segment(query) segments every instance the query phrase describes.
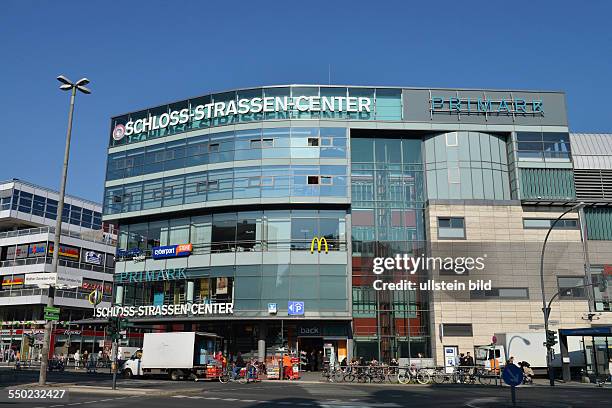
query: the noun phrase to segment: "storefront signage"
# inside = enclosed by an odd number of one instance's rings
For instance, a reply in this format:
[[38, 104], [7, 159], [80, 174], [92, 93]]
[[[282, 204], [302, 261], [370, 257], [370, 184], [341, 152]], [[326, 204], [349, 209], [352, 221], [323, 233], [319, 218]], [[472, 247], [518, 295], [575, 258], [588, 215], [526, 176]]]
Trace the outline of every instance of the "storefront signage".
[[20, 276], [14, 275], [16, 276], [4, 276], [2, 279], [2, 287], [14, 287], [12, 288], [21, 287], [24, 283], [24, 275], [18, 275]]
[[484, 97], [473, 98], [467, 97], [463, 98], [457, 97], [439, 97], [435, 96], [431, 98], [431, 113], [470, 114], [494, 114], [511, 115], [515, 114], [520, 115], [528, 115], [537, 116], [544, 115], [543, 102], [541, 99], [533, 99], [528, 101], [521, 98], [508, 99], [504, 98], [496, 99], [492, 99]]
[[95, 309], [94, 318], [106, 318], [110, 316], [139, 317], [152, 317], [165, 316], [188, 315], [206, 315], [229, 314], [233, 314], [233, 303], [196, 303], [192, 304], [155, 305], [143, 306], [119, 306], [100, 308]]
[[117, 249], [116, 256], [121, 258], [130, 257], [134, 257], [139, 256], [143, 253], [142, 252], [139, 248], [132, 248], [127, 250], [121, 249]]
[[[72, 247], [64, 245], [60, 245], [59, 248], [59, 256], [62, 256], [68, 258], [75, 259], [79, 260], [79, 249], [75, 247]], [[49, 243], [49, 254], [52, 254], [54, 250], [53, 245], [53, 243]]]
[[103, 254], [98, 252], [92, 251], [86, 251], [85, 254], [85, 262], [88, 263], [98, 265], [102, 265], [103, 261]]
[[83, 278], [80, 276], [75, 276], [67, 274], [49, 273], [34, 273], [25, 275], [25, 285], [34, 285], [40, 287], [47, 287], [51, 286], [68, 288], [81, 287], [83, 283]]
[[244, 99], [217, 102], [194, 106], [191, 110], [186, 108], [155, 116], [151, 116], [133, 121], [128, 121], [125, 125], [119, 124], [113, 129], [112, 136], [114, 140], [119, 141], [125, 136], [146, 132], [195, 121], [206, 120], [225, 117], [238, 114], [243, 115], [259, 113], [266, 113], [285, 112], [293, 110], [300, 112], [371, 112], [372, 100], [368, 97], [324, 96], [302, 96], [292, 97], [284, 96], [282, 97], [271, 97]]
[[174, 280], [187, 279], [184, 267], [181, 269], [169, 269], [153, 271], [148, 271], [126, 272], [116, 273], [114, 277], [116, 283], [131, 283], [163, 281], [169, 281]]
[[30, 257], [45, 256], [47, 248], [47, 247], [46, 243], [38, 243], [36, 244], [30, 244], [28, 251], [28, 257]]
[[299, 326], [297, 336], [300, 337], [321, 337], [321, 330], [319, 326]]
[[323, 248], [327, 254], [329, 250], [329, 249], [327, 241], [325, 237], [314, 237], [311, 242], [310, 250], [311, 254], [314, 253], [315, 247], [316, 244], [317, 252], [320, 253]]
[[179, 257], [189, 256], [192, 251], [192, 244], [183, 244], [181, 245], [174, 245], [154, 247], [152, 249], [152, 255], [153, 259], [159, 259]]

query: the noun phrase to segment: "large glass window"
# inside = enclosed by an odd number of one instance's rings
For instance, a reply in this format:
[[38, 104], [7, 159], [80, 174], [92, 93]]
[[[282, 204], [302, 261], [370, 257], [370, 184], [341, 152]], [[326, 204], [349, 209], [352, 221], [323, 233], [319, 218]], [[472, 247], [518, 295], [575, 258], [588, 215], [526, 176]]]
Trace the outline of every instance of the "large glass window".
[[233, 252], [236, 247], [236, 213], [230, 213], [228, 214], [214, 214], [212, 224], [212, 252]]
[[517, 155], [519, 160], [537, 160], [560, 161], [569, 161], [571, 154], [570, 142], [568, 133], [540, 132], [518, 132], [516, 136], [517, 144]]
[[559, 290], [559, 297], [562, 299], [582, 299], [586, 298], [586, 292], [585, 281], [584, 277], [557, 277], [558, 286]]

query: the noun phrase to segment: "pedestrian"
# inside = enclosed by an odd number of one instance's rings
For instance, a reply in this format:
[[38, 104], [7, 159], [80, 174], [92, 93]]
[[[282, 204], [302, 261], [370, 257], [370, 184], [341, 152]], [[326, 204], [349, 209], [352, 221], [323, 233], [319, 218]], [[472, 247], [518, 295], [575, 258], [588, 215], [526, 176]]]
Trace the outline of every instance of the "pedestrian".
[[467, 352], [465, 359], [465, 365], [471, 368], [472, 367], [474, 367], [474, 360], [470, 353], [471, 352]]
[[235, 366], [233, 369], [233, 378], [236, 379], [239, 373], [242, 368], [246, 367], [246, 364], [241, 354], [242, 353], [238, 351], [236, 359]]
[[612, 357], [609, 358], [608, 367], [609, 380], [612, 384]]
[[316, 366], [315, 362], [316, 358], [315, 359], [315, 354], [314, 350], [310, 350], [312, 351], [308, 354], [309, 366], [309, 371], [313, 372], [316, 371]]
[[324, 357], [323, 359], [323, 354], [322, 350], [319, 350], [317, 356], [317, 365], [318, 369], [323, 369], [323, 363]]
[[462, 367], [466, 365], [466, 358], [464, 354], [465, 353], [460, 353], [459, 359], [458, 362], [458, 366]]
[[81, 356], [80, 355], [79, 350], [76, 350], [73, 356], [74, 360], [75, 369], [78, 370], [80, 367], [80, 360]]

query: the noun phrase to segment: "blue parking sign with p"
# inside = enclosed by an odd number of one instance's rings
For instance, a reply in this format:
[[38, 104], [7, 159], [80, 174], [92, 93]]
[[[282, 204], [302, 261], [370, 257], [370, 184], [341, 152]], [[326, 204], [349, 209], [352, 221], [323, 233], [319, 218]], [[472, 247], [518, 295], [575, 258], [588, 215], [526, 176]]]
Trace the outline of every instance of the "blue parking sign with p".
[[304, 315], [304, 309], [305, 311], [304, 302], [290, 301], [289, 301], [288, 304], [288, 315]]

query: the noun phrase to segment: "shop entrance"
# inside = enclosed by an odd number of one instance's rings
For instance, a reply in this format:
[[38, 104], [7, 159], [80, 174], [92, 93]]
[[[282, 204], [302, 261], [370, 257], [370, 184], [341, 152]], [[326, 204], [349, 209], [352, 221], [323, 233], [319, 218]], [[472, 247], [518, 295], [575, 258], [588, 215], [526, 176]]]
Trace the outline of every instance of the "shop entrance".
[[323, 346], [324, 342], [322, 337], [298, 337], [298, 348], [300, 352], [306, 352], [306, 359], [307, 363], [304, 367], [303, 365], [302, 368], [308, 371], [320, 371], [322, 368], [324, 359], [323, 350]]

